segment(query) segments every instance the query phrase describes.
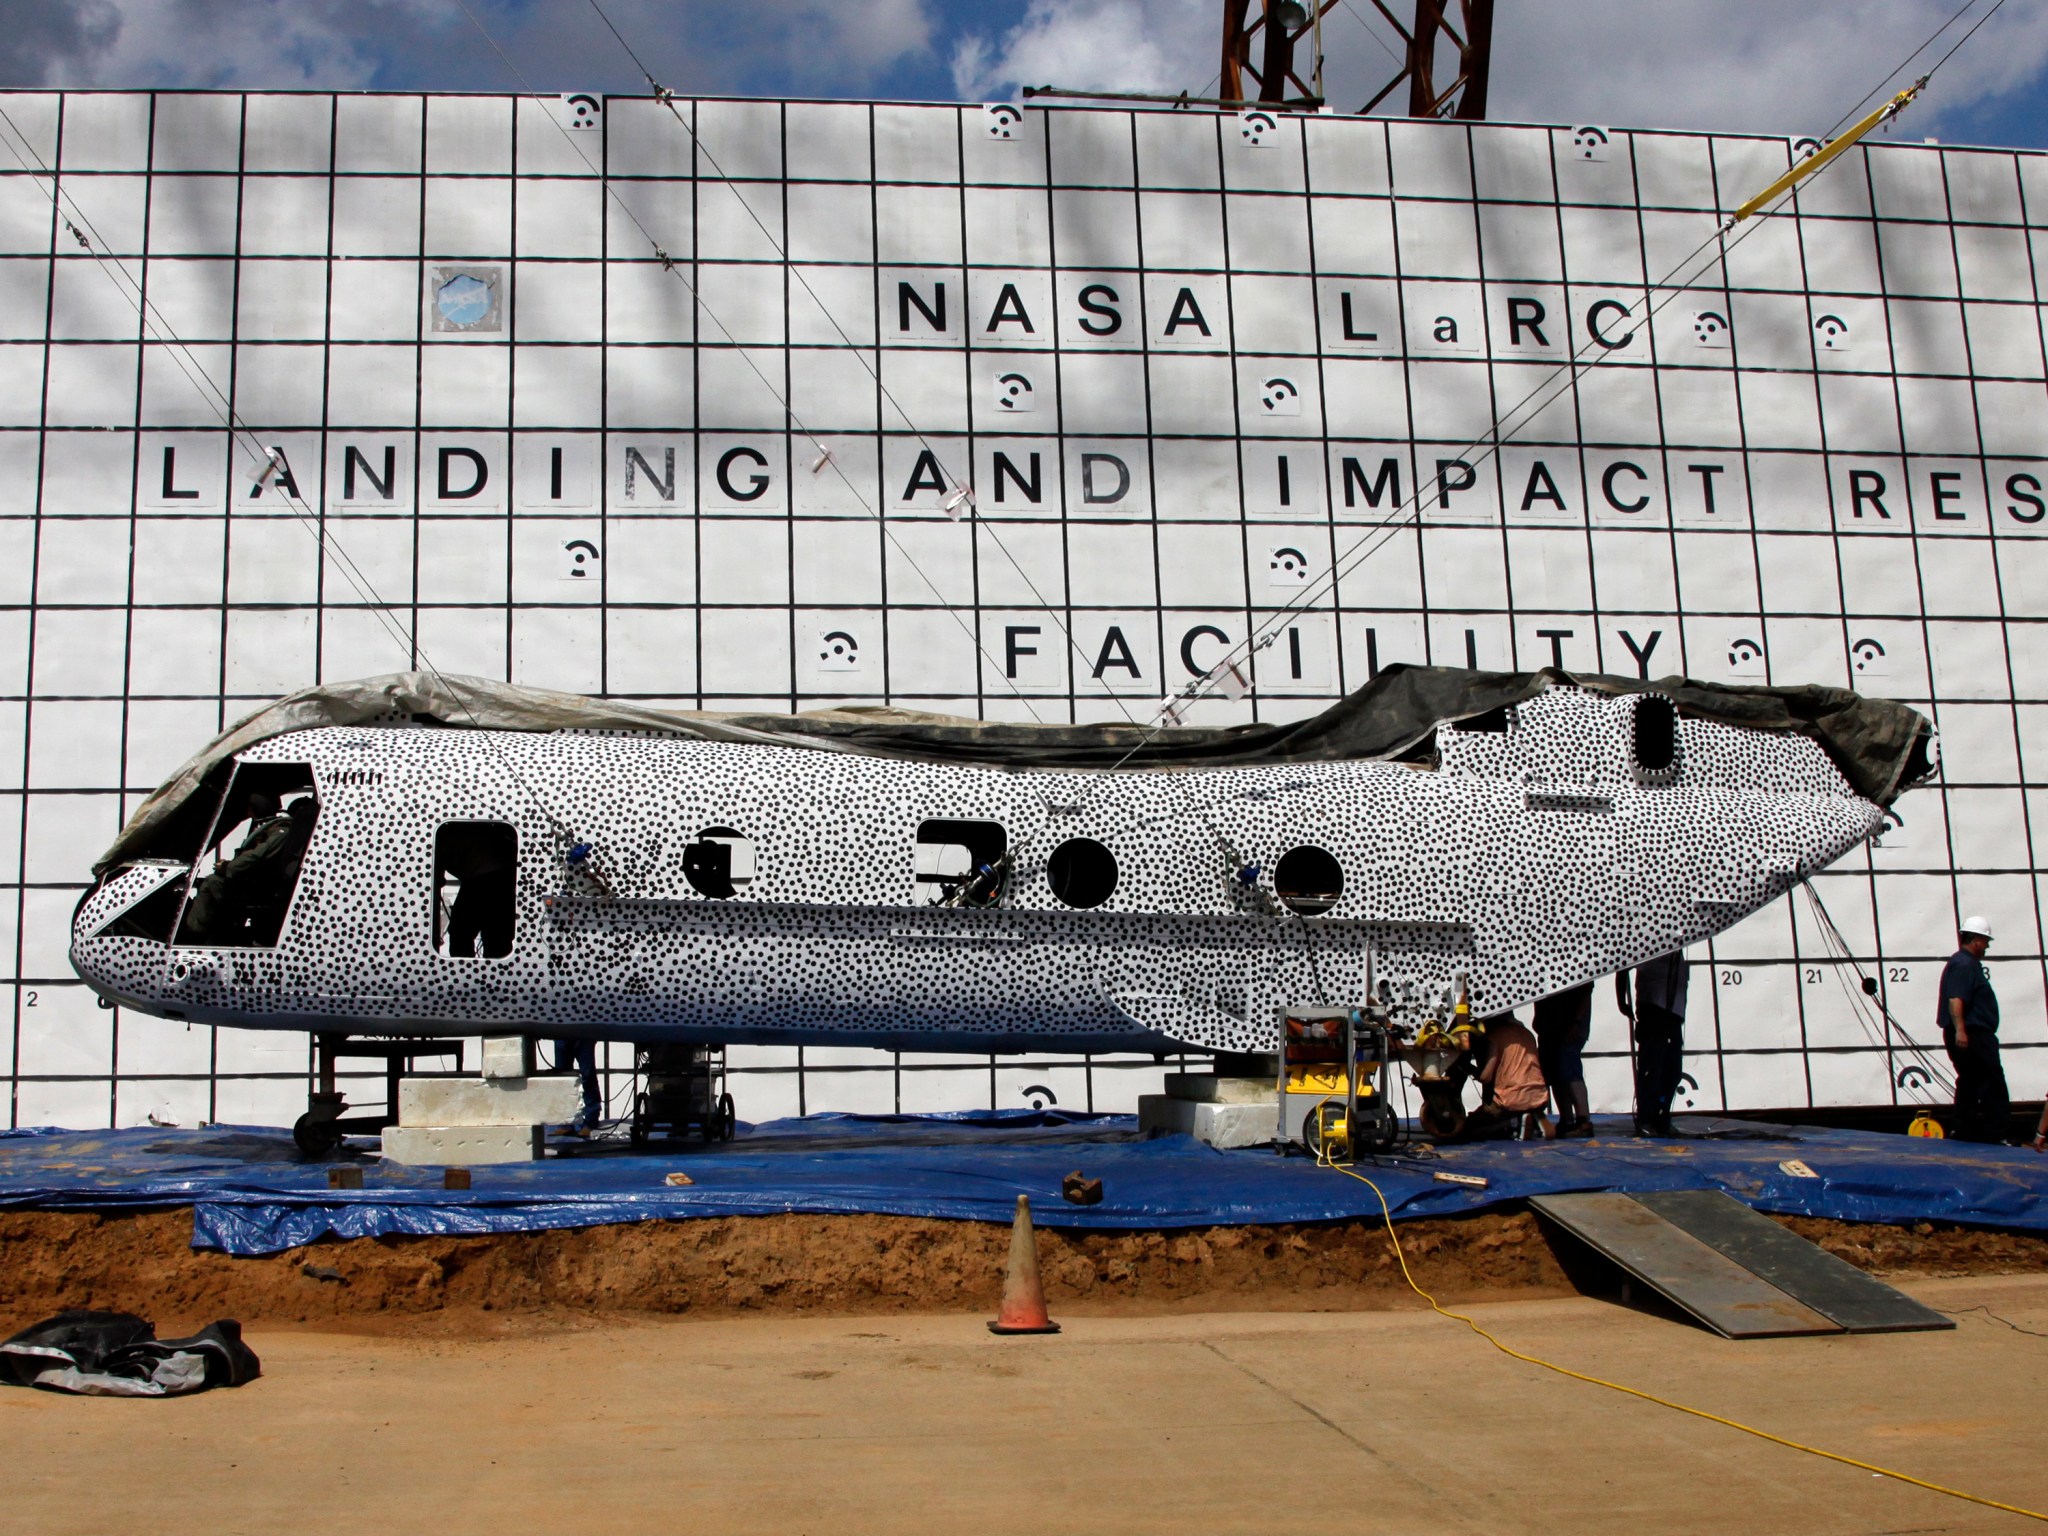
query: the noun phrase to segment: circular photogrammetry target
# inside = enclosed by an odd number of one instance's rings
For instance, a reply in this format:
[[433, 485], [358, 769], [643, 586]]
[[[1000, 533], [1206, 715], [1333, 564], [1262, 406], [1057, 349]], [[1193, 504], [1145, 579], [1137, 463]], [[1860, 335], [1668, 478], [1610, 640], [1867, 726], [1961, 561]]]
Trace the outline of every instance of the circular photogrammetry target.
[[1055, 898], [1069, 907], [1085, 909], [1100, 906], [1114, 893], [1118, 880], [1118, 867], [1114, 854], [1103, 844], [1091, 838], [1077, 837], [1062, 842], [1049, 857], [1046, 870], [1048, 882]]
[[1273, 880], [1275, 893], [1290, 912], [1304, 916], [1322, 915], [1334, 907], [1343, 893], [1343, 872], [1338, 860], [1327, 850], [1311, 845], [1300, 845], [1282, 855], [1274, 867]]

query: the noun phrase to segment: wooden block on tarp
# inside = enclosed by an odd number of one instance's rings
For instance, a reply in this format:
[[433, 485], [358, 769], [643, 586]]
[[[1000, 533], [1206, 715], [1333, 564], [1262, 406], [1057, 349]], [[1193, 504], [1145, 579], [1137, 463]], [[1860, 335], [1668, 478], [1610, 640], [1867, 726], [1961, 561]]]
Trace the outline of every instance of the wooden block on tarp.
[[1139, 1100], [1139, 1127], [1142, 1134], [1188, 1134], [1209, 1145], [1221, 1149], [1266, 1145], [1275, 1139], [1278, 1116], [1271, 1090], [1262, 1104], [1241, 1104], [1197, 1102], [1162, 1095], [1142, 1095]]

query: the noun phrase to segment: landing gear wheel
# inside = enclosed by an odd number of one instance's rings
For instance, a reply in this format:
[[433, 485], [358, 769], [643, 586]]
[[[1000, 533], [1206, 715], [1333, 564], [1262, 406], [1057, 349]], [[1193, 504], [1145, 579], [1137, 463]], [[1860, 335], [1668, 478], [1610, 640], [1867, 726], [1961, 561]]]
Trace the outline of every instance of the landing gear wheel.
[[343, 1133], [336, 1124], [333, 1116], [309, 1111], [300, 1116], [293, 1126], [293, 1140], [299, 1151], [307, 1157], [323, 1158], [331, 1154], [343, 1141]]
[[728, 1093], [721, 1095], [718, 1107], [718, 1140], [729, 1142], [735, 1138], [737, 1129], [736, 1109], [732, 1096]]
[[1358, 1124], [1356, 1133], [1359, 1144], [1372, 1153], [1385, 1153], [1392, 1150], [1399, 1138], [1399, 1125], [1391, 1107], [1382, 1099], [1376, 1098], [1358, 1105]]
[[1454, 1093], [1425, 1090], [1418, 1118], [1423, 1131], [1433, 1139], [1448, 1140], [1456, 1137], [1465, 1128], [1467, 1113], [1461, 1101]]

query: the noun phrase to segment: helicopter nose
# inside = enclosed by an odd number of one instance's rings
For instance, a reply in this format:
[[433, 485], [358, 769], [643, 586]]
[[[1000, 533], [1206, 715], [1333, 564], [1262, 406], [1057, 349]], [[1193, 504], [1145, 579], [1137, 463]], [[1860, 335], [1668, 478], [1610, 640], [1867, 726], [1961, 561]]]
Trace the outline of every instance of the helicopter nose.
[[83, 895], [74, 909], [68, 955], [78, 976], [103, 997], [133, 997], [159, 968], [178, 913], [188, 867], [166, 861], [145, 861], [113, 871]]

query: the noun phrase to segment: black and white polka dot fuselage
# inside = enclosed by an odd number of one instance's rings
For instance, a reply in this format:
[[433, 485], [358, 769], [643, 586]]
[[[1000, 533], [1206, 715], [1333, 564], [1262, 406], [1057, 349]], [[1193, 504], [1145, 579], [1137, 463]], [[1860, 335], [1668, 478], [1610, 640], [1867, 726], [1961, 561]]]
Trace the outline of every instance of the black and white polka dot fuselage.
[[[1461, 985], [1479, 1014], [1507, 1009], [1720, 932], [1867, 840], [1883, 821], [1812, 740], [1685, 717], [1655, 695], [1609, 698], [1558, 685], [1481, 729], [1440, 727], [1434, 765], [1363, 761], [1186, 770], [1038, 771], [905, 761], [831, 751], [650, 736], [363, 727], [293, 731], [241, 753], [237, 773], [301, 764], [319, 810], [273, 943], [200, 936], [166, 896], [160, 936], [135, 919], [151, 893], [186, 881], [177, 859], [146, 860], [112, 871], [81, 904], [73, 927], [73, 964], [102, 998], [171, 1019], [259, 1028], [434, 1035], [516, 1032], [629, 1039], [856, 1045], [934, 1051], [1271, 1049], [1275, 1005], [1381, 1002], [1409, 1026], [1446, 1011]], [[502, 847], [515, 872], [476, 873]]]

